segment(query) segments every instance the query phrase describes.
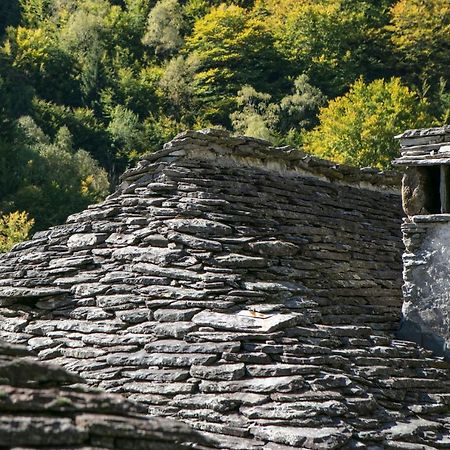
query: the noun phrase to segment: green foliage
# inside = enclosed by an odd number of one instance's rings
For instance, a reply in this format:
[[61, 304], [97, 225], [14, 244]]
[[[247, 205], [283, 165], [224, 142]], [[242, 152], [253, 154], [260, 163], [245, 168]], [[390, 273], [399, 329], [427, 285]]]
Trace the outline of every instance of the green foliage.
[[361, 75], [369, 75], [368, 71], [376, 74], [385, 67], [383, 63], [388, 53], [381, 50], [385, 44], [377, 31], [387, 20], [383, 5], [381, 1], [376, 9], [370, 1], [334, 0], [306, 0], [302, 1], [284, 0], [285, 6], [272, 2], [272, 8], [279, 21], [276, 31], [278, 44], [285, 55], [301, 72], [306, 73], [328, 96], [334, 96], [343, 92], [347, 86]]
[[60, 128], [64, 126], [68, 128], [73, 136], [73, 144], [74, 148], [83, 148], [89, 152], [104, 167], [110, 167], [112, 163], [111, 144], [109, 136], [102, 121], [97, 117], [94, 110], [89, 108], [72, 108], [41, 100], [34, 98], [32, 104], [32, 112], [36, 123], [47, 135], [54, 136]]
[[[28, 211], [36, 221], [36, 230], [59, 223], [68, 215], [107, 195], [108, 178], [114, 186], [123, 170], [143, 153], [155, 150], [184, 129], [216, 126], [271, 140], [275, 144], [307, 145], [315, 153], [356, 164], [386, 166], [393, 153], [392, 135], [404, 127], [445, 123], [450, 115], [449, 83], [450, 7], [447, 0], [181, 0], [1, 0], [0, 5], [0, 208], [1, 212]], [[329, 98], [328, 106], [319, 111]]]
[[258, 92], [251, 86], [244, 86], [238, 93], [236, 100], [238, 110], [231, 114], [231, 119], [233, 127], [238, 133], [258, 138], [269, 140], [273, 139], [274, 130], [277, 120], [278, 109], [276, 104], [270, 103], [271, 95]]
[[34, 223], [34, 220], [29, 218], [26, 212], [16, 211], [8, 214], [0, 215], [0, 253], [9, 251], [15, 244], [27, 239], [30, 231]]
[[266, 24], [261, 18], [235, 5], [226, 6], [222, 4], [197, 21], [192, 34], [186, 41], [184, 52], [195, 55], [199, 61], [199, 68], [195, 75], [196, 94], [207, 106], [204, 113], [206, 117], [215, 121], [224, 121], [224, 114], [229, 112], [233, 103], [232, 98], [244, 84], [249, 84], [259, 91], [277, 90], [284, 75], [284, 65], [281, 57], [274, 47], [274, 38]]
[[188, 0], [185, 5], [183, 9], [184, 9], [184, 14], [188, 23], [193, 26], [197, 20], [203, 17], [210, 11], [211, 7], [211, 3], [206, 0]]
[[129, 152], [141, 146], [140, 142], [142, 138], [141, 129], [138, 116], [128, 109], [119, 105], [114, 108], [111, 113], [111, 119], [107, 129], [108, 132], [111, 136], [112, 141], [126, 152]]
[[395, 49], [399, 54], [399, 60], [404, 65], [407, 74], [417, 74], [423, 79], [432, 79], [437, 80], [443, 77], [446, 82], [450, 81], [450, 3], [446, 0], [400, 0], [390, 9], [391, 23], [387, 28], [392, 33], [391, 39]]
[[61, 223], [68, 215], [85, 207], [91, 203], [103, 199], [107, 194], [109, 185], [106, 173], [98, 165], [88, 153], [83, 150], [74, 150], [71, 134], [66, 127], [60, 127], [54, 139], [50, 139], [36, 124], [30, 117], [24, 117], [19, 120], [18, 148], [26, 155], [25, 164], [21, 168], [21, 179], [13, 193], [2, 199], [2, 210], [23, 210], [27, 207], [27, 211], [36, 219], [36, 229], [46, 228], [55, 223]]
[[326, 101], [320, 90], [311, 85], [306, 75], [300, 75], [294, 82], [292, 93], [282, 98], [279, 103], [274, 102], [270, 94], [257, 92], [252, 86], [244, 86], [238, 93], [236, 98], [237, 110], [230, 115], [231, 120], [234, 130], [242, 134], [264, 139], [280, 144], [297, 144], [301, 142], [300, 135], [305, 129], [310, 129], [315, 123], [315, 119], [318, 109]]
[[102, 16], [80, 7], [70, 16], [62, 30], [59, 34], [59, 45], [65, 52], [72, 55], [75, 61], [73, 66], [75, 79], [77, 80], [84, 105], [88, 105], [99, 85], [100, 60], [103, 54], [103, 44], [100, 36]]
[[177, 0], [159, 0], [155, 7], [151, 11], [148, 17], [147, 29], [143, 39], [143, 43], [154, 48], [157, 55], [162, 55], [169, 54], [179, 48], [183, 44], [182, 31], [184, 24], [184, 20], [181, 6]]
[[[155, 115], [151, 115], [145, 119], [143, 126], [144, 126], [144, 132], [145, 140], [149, 149], [160, 149], [162, 145], [172, 139], [176, 135], [186, 129], [184, 125], [172, 118], [163, 114], [159, 114]], [[203, 124], [200, 126], [194, 128], [202, 128]]]
[[314, 154], [341, 163], [345, 163], [358, 166], [388, 167], [393, 159], [398, 156], [398, 145], [392, 137], [408, 128], [421, 127], [431, 123], [432, 119], [427, 112], [429, 106], [426, 100], [422, 98], [415, 92], [402, 84], [399, 78], [394, 78], [389, 81], [377, 80], [366, 85], [362, 79], [355, 82], [348, 93], [343, 96], [330, 101], [327, 107], [321, 109], [319, 115], [320, 124], [305, 137], [305, 149]]
[[55, 36], [43, 28], [25, 28], [20, 26], [14, 29], [8, 29], [3, 48], [3, 54], [11, 63], [11, 68], [21, 75], [22, 79], [25, 78], [28, 85], [32, 86], [40, 95], [46, 99], [59, 102], [63, 99], [70, 104], [80, 94], [73, 76], [72, 66], [73, 61], [71, 56], [59, 47]]
[[436, 122], [439, 125], [445, 125], [450, 123], [450, 92], [447, 87], [447, 82], [442, 78], [441, 78], [437, 89], [435, 98], [433, 98], [432, 110], [435, 112]]
[[19, 0], [20, 4], [22, 24], [23, 23], [28, 26], [39, 26], [49, 15], [52, 2], [51, 0]]
[[316, 117], [319, 109], [325, 102], [325, 98], [320, 89], [310, 84], [309, 78], [306, 74], [302, 74], [294, 80], [294, 86], [292, 94], [283, 97], [280, 103], [279, 111], [279, 124], [278, 129], [281, 134], [288, 133], [293, 130], [297, 130], [310, 129], [317, 121]]
[[160, 80], [159, 85], [164, 103], [168, 112], [176, 119], [183, 122], [193, 124], [198, 105], [198, 99], [195, 92], [194, 77], [200, 63], [196, 55], [187, 57], [178, 56], [169, 61]]

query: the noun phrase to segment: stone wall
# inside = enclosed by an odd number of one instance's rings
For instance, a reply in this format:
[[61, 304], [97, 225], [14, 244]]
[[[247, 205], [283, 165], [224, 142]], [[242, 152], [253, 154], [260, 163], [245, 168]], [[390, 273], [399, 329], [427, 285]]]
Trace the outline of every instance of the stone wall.
[[403, 311], [404, 319], [399, 335], [404, 338], [412, 340], [432, 350], [437, 354], [450, 358], [450, 351], [449, 347], [450, 335], [450, 271], [449, 267], [450, 255], [450, 215], [428, 215], [426, 216], [415, 216], [405, 221], [402, 227], [406, 246], [406, 252], [404, 256], [404, 302]]
[[288, 148], [273, 148], [265, 142], [210, 130], [184, 133], [126, 173], [119, 190], [102, 203], [69, 218], [66, 224], [41, 233], [0, 258], [0, 333], [6, 340], [28, 344], [42, 359], [51, 360], [85, 377], [90, 384], [125, 395], [145, 405], [149, 414], [179, 418], [216, 440], [219, 448], [281, 450], [288, 448], [408, 448], [408, 442], [444, 446], [449, 443], [449, 427], [442, 415], [449, 405], [448, 365], [415, 344], [394, 340], [393, 335], [399, 324], [401, 308], [401, 214], [397, 175], [337, 166]]
[[450, 358], [449, 344], [450, 340], [450, 270], [449, 266], [450, 252], [450, 126], [408, 131], [399, 136], [402, 155], [395, 163], [407, 167], [403, 181], [403, 204], [406, 215], [402, 228], [406, 250], [403, 258], [404, 264], [404, 290], [403, 322], [398, 336], [418, 343], [440, 355]]
[[37, 361], [24, 346], [8, 344], [0, 340], [0, 449], [5, 450], [10, 449], [99, 450], [103, 449], [120, 450], [185, 450], [194, 448], [206, 450], [208, 442], [198, 434], [182, 423], [164, 419], [150, 419], [144, 416], [145, 408], [118, 395], [101, 393], [86, 387], [80, 377], [72, 374], [59, 367]]

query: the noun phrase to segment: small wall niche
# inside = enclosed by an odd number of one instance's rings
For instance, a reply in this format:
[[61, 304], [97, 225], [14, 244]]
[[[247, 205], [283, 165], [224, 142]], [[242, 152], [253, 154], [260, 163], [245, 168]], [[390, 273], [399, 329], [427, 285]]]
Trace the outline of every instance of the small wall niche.
[[402, 191], [404, 208], [406, 213], [410, 216], [416, 215], [439, 214], [450, 213], [450, 165], [430, 165], [428, 166], [411, 166], [407, 168], [403, 181], [403, 187]]

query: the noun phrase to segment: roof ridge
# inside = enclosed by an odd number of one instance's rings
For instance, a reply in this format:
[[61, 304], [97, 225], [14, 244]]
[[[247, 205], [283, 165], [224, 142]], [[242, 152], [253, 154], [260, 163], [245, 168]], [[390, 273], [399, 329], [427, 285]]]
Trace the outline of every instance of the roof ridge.
[[247, 136], [233, 135], [228, 131], [208, 128], [196, 131], [192, 130], [186, 131], [177, 135], [160, 150], [143, 156], [135, 167], [127, 170], [120, 178], [121, 182], [126, 182], [125, 188], [132, 182], [144, 175], [157, 168], [159, 164], [176, 164], [183, 159], [212, 159], [219, 165], [234, 165], [246, 167], [264, 167], [269, 170], [292, 172], [299, 172], [327, 179], [331, 181], [357, 185], [363, 183], [369, 188], [371, 186], [391, 188], [399, 188], [402, 174], [393, 170], [381, 170], [369, 167], [359, 168], [345, 164], [341, 164], [317, 157], [291, 146], [275, 146], [264, 140]]

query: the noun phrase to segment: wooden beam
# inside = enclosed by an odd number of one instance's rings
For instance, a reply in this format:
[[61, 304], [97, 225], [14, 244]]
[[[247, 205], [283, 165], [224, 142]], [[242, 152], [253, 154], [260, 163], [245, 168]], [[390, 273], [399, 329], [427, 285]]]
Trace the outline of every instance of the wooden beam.
[[440, 191], [441, 209], [441, 213], [443, 214], [449, 212], [449, 208], [448, 189], [447, 187], [448, 183], [448, 166], [444, 165], [440, 165]]

